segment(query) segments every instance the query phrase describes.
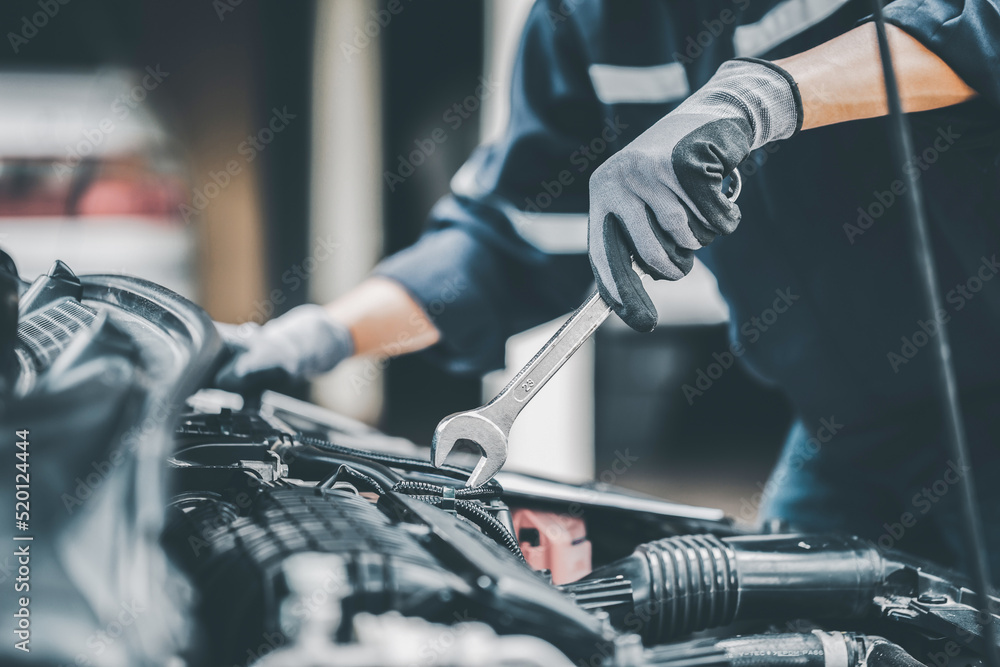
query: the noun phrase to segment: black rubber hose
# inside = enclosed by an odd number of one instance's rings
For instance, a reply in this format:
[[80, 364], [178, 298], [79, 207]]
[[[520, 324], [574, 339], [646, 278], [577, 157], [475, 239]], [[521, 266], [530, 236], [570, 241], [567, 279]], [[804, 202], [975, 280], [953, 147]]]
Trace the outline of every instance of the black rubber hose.
[[888, 641], [883, 640], [876, 642], [868, 654], [866, 663], [867, 667], [926, 667], [926, 665], [914, 658], [901, 647], [898, 645]]
[[867, 613], [885, 578], [885, 565], [880, 553], [869, 543], [852, 537], [802, 536], [751, 536], [720, 539], [712, 535], [670, 537], [638, 546], [632, 555], [599, 568], [581, 582], [560, 587], [572, 595], [575, 586], [586, 586], [594, 580], [622, 577], [632, 583], [632, 605], [608, 605], [613, 625], [641, 635], [645, 644], [652, 645], [695, 631], [724, 626], [741, 619], [818, 617], [825, 618], [858, 618]]
[[664, 650], [652, 652], [657, 661], [652, 664], [692, 667], [826, 667], [826, 659], [823, 642], [816, 634], [783, 633], [754, 635], [717, 640], [713, 639], [693, 642]]
[[823, 643], [817, 634], [783, 633], [781, 634], [737, 637], [718, 641], [718, 647], [723, 649], [729, 658], [728, 663], [734, 667], [826, 667], [828, 657], [825, 652]]
[[[935, 344], [941, 409], [947, 423], [948, 452], [960, 470], [969, 471], [959, 483], [963, 537], [967, 554], [972, 562], [972, 576], [980, 592], [984, 607], [980, 610], [986, 638], [986, 656], [991, 667], [1000, 667], [1000, 653], [996, 627], [989, 605], [992, 581], [982, 525], [976, 501], [975, 487], [962, 415], [947, 326], [940, 321]], [[873, 8], [891, 126], [890, 139], [895, 159], [907, 186], [902, 198], [907, 216], [913, 224], [913, 252], [922, 277], [921, 286], [928, 316], [934, 317], [943, 310], [920, 184], [916, 174], [904, 167], [914, 152], [908, 119], [904, 116], [882, 9], [883, 0], [871, 0]]]
[[723, 639], [705, 639], [652, 648], [645, 654], [644, 667], [857, 667], [863, 664], [867, 667], [926, 667], [898, 645], [878, 636], [858, 635], [851, 633], [816, 631], [808, 633], [757, 634]]

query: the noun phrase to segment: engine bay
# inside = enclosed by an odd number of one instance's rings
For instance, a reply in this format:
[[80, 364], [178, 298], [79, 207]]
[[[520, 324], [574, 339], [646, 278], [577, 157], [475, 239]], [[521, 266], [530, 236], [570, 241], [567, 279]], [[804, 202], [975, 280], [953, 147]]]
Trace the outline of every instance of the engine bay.
[[[270, 391], [251, 400], [205, 387], [224, 347], [209, 317], [199, 307], [152, 283], [120, 276], [77, 276], [61, 261], [29, 285], [5, 255], [0, 272], [4, 429], [31, 434], [31, 639], [42, 649], [27, 653], [4, 645], [4, 664], [250, 666], [305, 665], [668, 665], [825, 666], [978, 664], [985, 650], [989, 625], [976, 609], [985, 605], [959, 574], [851, 536], [751, 532], [715, 509], [683, 505], [602, 484], [572, 485], [505, 471], [481, 487], [468, 488], [466, 467], [430, 465], [427, 449], [312, 404]], [[3, 596], [3, 618], [17, 637], [18, 600]], [[3, 487], [4, 501], [15, 502], [15, 489]]]

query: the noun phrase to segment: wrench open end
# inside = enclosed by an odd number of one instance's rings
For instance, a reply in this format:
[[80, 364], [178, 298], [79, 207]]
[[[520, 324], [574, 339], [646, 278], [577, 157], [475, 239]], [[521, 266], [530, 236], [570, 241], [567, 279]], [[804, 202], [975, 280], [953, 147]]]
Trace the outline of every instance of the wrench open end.
[[505, 463], [507, 455], [507, 435], [491, 421], [475, 411], [454, 413], [441, 421], [435, 429], [431, 446], [431, 459], [434, 466], [438, 467], [442, 466], [459, 441], [467, 440], [475, 444], [481, 450], [481, 458], [473, 470], [467, 482], [468, 487], [480, 486], [492, 479]]
[[[596, 290], [566, 321], [535, 355], [489, 403], [475, 410], [453, 414], [441, 421], [435, 430], [432, 442], [431, 458], [434, 466], [441, 467], [458, 442], [464, 439], [475, 443], [481, 451], [482, 456], [466, 484], [472, 488], [486, 483], [500, 470], [507, 458], [508, 434], [517, 416], [524, 407], [609, 316], [611, 309]], [[727, 179], [728, 186], [727, 197], [734, 201], [738, 197], [741, 187], [740, 173], [735, 170]], [[633, 268], [642, 279], [646, 274], [633, 259]]]

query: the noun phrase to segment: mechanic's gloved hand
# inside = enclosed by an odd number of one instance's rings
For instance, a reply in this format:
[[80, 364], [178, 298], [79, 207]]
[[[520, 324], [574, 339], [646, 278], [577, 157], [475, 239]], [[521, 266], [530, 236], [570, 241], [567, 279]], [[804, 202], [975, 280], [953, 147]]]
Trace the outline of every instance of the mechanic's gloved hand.
[[740, 209], [723, 193], [722, 182], [753, 150], [775, 140], [790, 137], [801, 127], [802, 107], [797, 87], [788, 72], [770, 63], [750, 58], [725, 62], [707, 84], [598, 168], [590, 179], [589, 255], [600, 293], [626, 323], [637, 331], [651, 331], [656, 323], [657, 313], [637, 274], [631, 268], [632, 256], [653, 278], [675, 280], [687, 275], [693, 264], [693, 251], [710, 243], [718, 235], [731, 233], [740, 221]]
[[262, 326], [251, 323], [240, 325], [216, 324], [233, 357], [217, 374], [215, 383], [219, 388], [242, 393], [258, 392], [266, 388], [285, 387], [298, 380], [310, 379], [330, 370], [353, 353], [354, 345], [349, 329], [332, 319], [326, 309], [318, 305], [308, 304], [296, 308]]

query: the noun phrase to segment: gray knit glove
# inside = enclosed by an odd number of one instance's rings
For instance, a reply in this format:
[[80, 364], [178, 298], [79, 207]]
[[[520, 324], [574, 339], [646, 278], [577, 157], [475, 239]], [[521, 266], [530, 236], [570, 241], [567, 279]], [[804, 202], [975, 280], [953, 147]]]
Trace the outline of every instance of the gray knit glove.
[[755, 149], [775, 140], [791, 137], [801, 126], [802, 110], [798, 89], [788, 73], [771, 63], [751, 58], [726, 61], [708, 83], [598, 168], [590, 179], [589, 256], [600, 294], [628, 325], [639, 331], [652, 331], [657, 319], [657, 312], [631, 265], [633, 259], [656, 279], [678, 280], [689, 272], [693, 263], [693, 251], [710, 243], [716, 236], [733, 232], [740, 220], [740, 209], [723, 193], [722, 182]]
[[349, 330], [331, 318], [327, 310], [321, 306], [308, 304], [296, 308], [262, 326], [251, 323], [240, 325], [216, 324], [233, 357], [217, 374], [215, 383], [219, 388], [244, 393], [256, 392], [266, 388], [284, 388], [296, 381], [310, 379], [330, 370], [353, 353], [354, 345]]

